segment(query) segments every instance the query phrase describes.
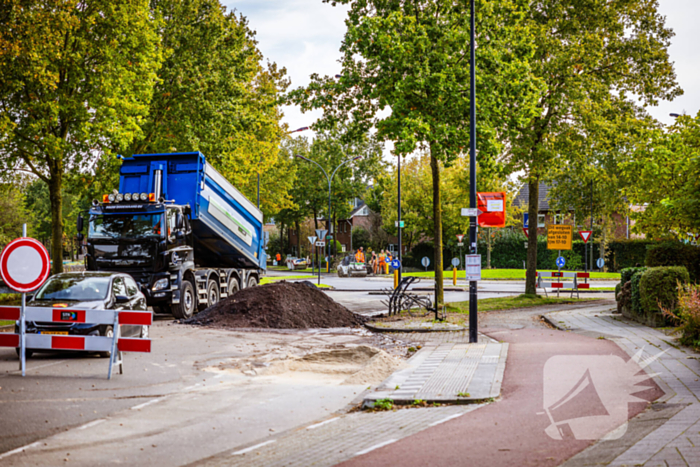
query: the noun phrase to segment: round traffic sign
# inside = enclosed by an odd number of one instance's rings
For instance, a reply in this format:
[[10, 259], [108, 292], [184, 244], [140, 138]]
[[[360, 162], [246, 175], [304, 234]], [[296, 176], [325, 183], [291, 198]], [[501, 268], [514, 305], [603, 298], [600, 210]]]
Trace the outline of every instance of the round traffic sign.
[[428, 267], [430, 263], [430, 260], [427, 256], [422, 258], [421, 263], [424, 267]]
[[50, 268], [50, 259], [46, 248], [39, 242], [32, 238], [24, 237], [13, 240], [5, 247], [0, 255], [0, 275], [7, 286], [16, 291], [23, 293], [33, 291], [43, 284], [49, 276]]
[[460, 262], [459, 258], [456, 258], [456, 257], [452, 259], [451, 264], [455, 267], [459, 266]]
[[563, 268], [565, 265], [565, 258], [561, 256], [559, 256], [556, 260], [556, 264], [558, 268]]
[[391, 263], [391, 267], [395, 269], [399, 269], [401, 266], [400, 261], [397, 259], [393, 259]]
[[603, 258], [599, 258], [596, 263], [598, 268], [601, 269], [604, 267], [605, 262]]

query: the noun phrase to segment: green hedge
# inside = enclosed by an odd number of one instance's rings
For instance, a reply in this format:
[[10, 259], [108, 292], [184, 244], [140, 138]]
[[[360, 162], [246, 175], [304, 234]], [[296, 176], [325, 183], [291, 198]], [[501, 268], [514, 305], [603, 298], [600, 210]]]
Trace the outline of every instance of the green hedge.
[[641, 297], [641, 307], [644, 312], [649, 313], [661, 313], [660, 305], [672, 312], [677, 306], [677, 291], [678, 283], [689, 283], [689, 274], [685, 267], [679, 266], [673, 266], [671, 267], [658, 267], [650, 268], [643, 273], [639, 285], [639, 290]]
[[617, 271], [621, 271], [622, 269], [636, 267], [644, 265], [648, 246], [658, 244], [658, 242], [653, 240], [641, 239], [628, 240], [616, 240], [609, 243], [607, 253], [607, 264], [610, 269]]
[[628, 268], [625, 268], [620, 271], [621, 275], [621, 283], [623, 286], [626, 282], [631, 281], [633, 275], [638, 272], [642, 272], [646, 270], [648, 268], [644, 267], [632, 267]]
[[659, 244], [651, 245], [648, 247], [645, 261], [647, 267], [674, 266], [681, 266], [685, 267], [689, 275], [690, 280], [694, 282], [700, 282], [700, 247], [685, 244], [678, 242], [664, 242]]
[[637, 270], [632, 276], [630, 281], [631, 283], [631, 311], [636, 314], [639, 315], [643, 314], [642, 302], [640, 290], [640, 283], [644, 273], [647, 271], [643, 270]]

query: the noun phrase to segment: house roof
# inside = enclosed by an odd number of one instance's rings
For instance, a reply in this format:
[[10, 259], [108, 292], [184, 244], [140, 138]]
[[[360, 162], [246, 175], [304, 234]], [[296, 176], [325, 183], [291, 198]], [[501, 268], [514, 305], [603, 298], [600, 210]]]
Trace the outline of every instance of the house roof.
[[[538, 203], [538, 211], [549, 211], [550, 209], [548, 198], [549, 186], [542, 182], [539, 184]], [[514, 205], [524, 208], [528, 206], [529, 196], [529, 186], [526, 182], [521, 188], [514, 200]]]
[[347, 218], [349, 219], [352, 218], [357, 215], [365, 208], [366, 204], [364, 201], [360, 201], [360, 204], [349, 214]]

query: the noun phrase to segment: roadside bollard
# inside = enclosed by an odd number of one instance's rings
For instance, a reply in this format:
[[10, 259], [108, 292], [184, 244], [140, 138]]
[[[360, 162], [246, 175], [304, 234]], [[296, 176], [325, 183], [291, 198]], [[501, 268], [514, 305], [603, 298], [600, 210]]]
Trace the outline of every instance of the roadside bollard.
[[456, 286], [457, 284], [457, 268], [455, 267], [453, 267], [453, 285]]
[[394, 288], [395, 290], [398, 286], [398, 269], [396, 270], [394, 270]]
[[388, 276], [389, 272], [389, 263], [387, 263], [385, 265], [386, 273]]

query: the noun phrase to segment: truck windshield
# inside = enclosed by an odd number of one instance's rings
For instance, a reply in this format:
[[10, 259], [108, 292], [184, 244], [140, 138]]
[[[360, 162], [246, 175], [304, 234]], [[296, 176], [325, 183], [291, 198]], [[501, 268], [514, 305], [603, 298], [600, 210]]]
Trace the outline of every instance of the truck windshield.
[[116, 214], [114, 215], [94, 215], [90, 217], [90, 222], [89, 237], [94, 238], [133, 238], [147, 236], [162, 236], [163, 226], [162, 220], [163, 214]]

